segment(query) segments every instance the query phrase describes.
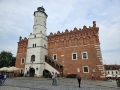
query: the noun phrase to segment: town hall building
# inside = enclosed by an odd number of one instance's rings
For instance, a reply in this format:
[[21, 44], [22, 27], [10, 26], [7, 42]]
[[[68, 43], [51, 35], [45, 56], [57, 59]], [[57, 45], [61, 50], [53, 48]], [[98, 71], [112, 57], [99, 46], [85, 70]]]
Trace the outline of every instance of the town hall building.
[[62, 76], [66, 76], [72, 74], [80, 74], [82, 78], [90, 78], [92, 74], [93, 73], [95, 77], [99, 79], [104, 76], [104, 66], [102, 60], [102, 56], [100, 47], [99, 34], [99, 27], [96, 26], [96, 21], [93, 21], [93, 26], [90, 26], [88, 27], [84, 25], [82, 29], [79, 29], [75, 28], [72, 30], [67, 30], [67, 29], [63, 32], [58, 31], [55, 33], [51, 32], [48, 36], [46, 33], [46, 28], [47, 19], [48, 15], [46, 13], [44, 8], [43, 7], [39, 7], [38, 6], [37, 11], [34, 12], [34, 19], [33, 32], [31, 33], [30, 34], [28, 38], [23, 38], [20, 36], [19, 38], [17, 51], [15, 67], [21, 68], [20, 73], [21, 73], [25, 74], [29, 72], [30, 76], [35, 76], [39, 77], [43, 76], [43, 71], [48, 70], [46, 71], [52, 72], [56, 72], [60, 74]]

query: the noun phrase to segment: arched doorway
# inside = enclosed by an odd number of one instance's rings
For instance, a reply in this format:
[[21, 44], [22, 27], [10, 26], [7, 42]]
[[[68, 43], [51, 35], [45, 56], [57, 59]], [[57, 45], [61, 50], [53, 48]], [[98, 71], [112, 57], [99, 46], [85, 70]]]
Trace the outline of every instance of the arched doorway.
[[34, 77], [35, 73], [35, 69], [34, 68], [30, 68], [29, 72], [30, 76], [29, 74], [30, 77]]
[[45, 69], [44, 68], [43, 75], [44, 77], [48, 77], [51, 78], [51, 74], [50, 71], [49, 71]]

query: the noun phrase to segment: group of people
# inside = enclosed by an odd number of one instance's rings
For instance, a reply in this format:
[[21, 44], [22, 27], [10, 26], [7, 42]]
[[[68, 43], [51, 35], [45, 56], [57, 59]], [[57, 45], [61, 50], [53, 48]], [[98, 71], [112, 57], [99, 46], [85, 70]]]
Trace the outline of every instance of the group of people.
[[6, 78], [6, 74], [4, 73], [0, 75], [0, 86], [2, 86], [5, 82]]
[[[52, 81], [53, 79], [52, 84], [53, 85], [58, 85], [57, 73], [52, 72]], [[79, 85], [79, 89], [81, 86], [81, 77], [78, 73], [77, 77], [76, 77]], [[94, 74], [92, 74], [91, 79], [91, 80], [95, 80]]]

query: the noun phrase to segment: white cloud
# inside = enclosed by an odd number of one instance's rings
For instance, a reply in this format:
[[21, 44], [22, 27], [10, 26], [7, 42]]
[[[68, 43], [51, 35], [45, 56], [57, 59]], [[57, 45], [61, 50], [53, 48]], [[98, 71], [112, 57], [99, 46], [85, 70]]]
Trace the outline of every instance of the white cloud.
[[100, 1], [92, 0], [43, 0], [30, 0], [32, 1], [26, 0], [1, 0], [0, 3], [0, 42], [1, 40], [0, 47], [0, 51], [5, 50], [9, 51], [9, 50], [16, 55], [17, 49], [17, 43], [19, 39], [19, 36], [26, 37], [28, 37], [29, 33], [31, 33], [33, 29], [34, 19], [33, 13], [38, 9], [36, 8], [42, 5], [43, 5], [48, 15], [47, 22], [47, 35], [51, 32], [55, 33], [59, 30], [61, 32], [66, 30], [64, 29], [73, 30], [76, 26], [79, 30], [79, 28], [83, 28], [84, 25], [88, 26], [92, 26], [92, 22], [95, 20], [97, 23], [98, 28], [99, 26], [99, 33], [103, 58], [106, 62], [113, 63], [115, 61], [120, 64], [119, 60], [120, 56], [119, 57], [120, 51], [120, 39], [119, 41], [120, 35], [120, 8], [120, 1], [118, 0], [98, 0]]

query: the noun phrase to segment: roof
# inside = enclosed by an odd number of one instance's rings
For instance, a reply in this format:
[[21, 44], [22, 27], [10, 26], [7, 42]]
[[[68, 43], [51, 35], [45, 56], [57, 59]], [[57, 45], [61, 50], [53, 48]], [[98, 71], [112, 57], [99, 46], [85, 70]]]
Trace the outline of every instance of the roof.
[[120, 65], [104, 65], [105, 69], [108, 70], [120, 70]]

